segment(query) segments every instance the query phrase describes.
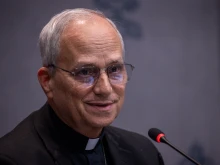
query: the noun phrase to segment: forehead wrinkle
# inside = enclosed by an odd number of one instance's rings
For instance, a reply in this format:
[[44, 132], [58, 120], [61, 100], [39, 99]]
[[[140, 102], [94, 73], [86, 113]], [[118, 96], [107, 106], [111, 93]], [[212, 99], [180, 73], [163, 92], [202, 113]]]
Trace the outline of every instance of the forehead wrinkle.
[[120, 55], [114, 56], [114, 58], [101, 54], [97, 56], [90, 56], [90, 54], [81, 54], [81, 56], [80, 54], [81, 58], [77, 60], [77, 63], [82, 64], [97, 64], [97, 65], [102, 62], [102, 58], [103, 59], [109, 63], [123, 62], [123, 58]]
[[80, 52], [85, 53], [98, 53], [96, 54], [102, 53], [102, 54], [106, 52], [106, 53], [110, 53], [120, 50], [121, 52], [121, 48], [119, 43], [118, 45], [116, 41], [110, 38], [105, 38], [104, 42], [103, 39], [99, 38], [89, 38], [86, 42], [85, 40], [83, 41], [78, 43], [77, 48], [78, 48]]
[[[73, 54], [86, 54], [91, 55], [89, 54], [96, 55], [100, 55], [104, 54], [108, 55], [115, 54], [121, 54], [122, 56], [122, 48], [119, 40], [118, 42], [116, 36], [113, 37], [107, 34], [103, 34], [98, 37], [89, 36], [76, 34], [72, 33], [73, 34], [69, 33], [64, 36], [63, 43], [62, 45], [64, 45], [63, 48], [66, 49]], [[105, 39], [102, 38], [106, 37], [105, 38]]]

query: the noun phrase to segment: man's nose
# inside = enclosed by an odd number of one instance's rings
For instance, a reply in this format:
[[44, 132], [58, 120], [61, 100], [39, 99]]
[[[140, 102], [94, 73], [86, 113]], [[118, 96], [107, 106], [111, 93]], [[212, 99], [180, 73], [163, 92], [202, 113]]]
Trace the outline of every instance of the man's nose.
[[107, 96], [111, 94], [112, 90], [112, 86], [109, 80], [107, 73], [104, 71], [102, 71], [102, 73], [101, 71], [98, 79], [96, 83], [95, 84], [93, 89], [95, 94], [100, 95]]

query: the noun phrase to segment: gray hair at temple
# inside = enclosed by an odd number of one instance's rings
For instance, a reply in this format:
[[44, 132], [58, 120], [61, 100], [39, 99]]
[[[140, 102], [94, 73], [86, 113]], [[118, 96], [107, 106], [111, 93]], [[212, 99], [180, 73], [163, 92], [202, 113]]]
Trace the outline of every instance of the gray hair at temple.
[[73, 20], [78, 19], [82, 17], [91, 19], [93, 15], [97, 15], [105, 19], [111, 24], [118, 34], [119, 37], [121, 41], [123, 56], [124, 58], [124, 42], [122, 36], [114, 23], [109, 19], [101, 12], [88, 9], [79, 8], [77, 9], [71, 9], [65, 10], [62, 12], [56, 15], [52, 18], [51, 19], [42, 30], [39, 37], [39, 43], [43, 66], [47, 66], [51, 64], [56, 64], [56, 60], [58, 55], [59, 55], [60, 49], [60, 37], [64, 29], [69, 22]]

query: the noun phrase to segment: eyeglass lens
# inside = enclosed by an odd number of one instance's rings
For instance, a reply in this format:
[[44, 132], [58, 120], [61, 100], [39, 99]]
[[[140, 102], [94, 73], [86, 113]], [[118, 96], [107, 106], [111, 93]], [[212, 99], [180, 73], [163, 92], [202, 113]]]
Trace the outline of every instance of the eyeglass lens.
[[[130, 76], [133, 68], [132, 67], [130, 64], [115, 64], [106, 68], [106, 72], [108, 76], [109, 80], [111, 84], [124, 84], [128, 81]], [[92, 66], [88, 66], [84, 67], [78, 68], [74, 71], [74, 79], [80, 83], [79, 85], [88, 86], [90, 86], [94, 84], [99, 77], [100, 73], [100, 69], [98, 67]]]

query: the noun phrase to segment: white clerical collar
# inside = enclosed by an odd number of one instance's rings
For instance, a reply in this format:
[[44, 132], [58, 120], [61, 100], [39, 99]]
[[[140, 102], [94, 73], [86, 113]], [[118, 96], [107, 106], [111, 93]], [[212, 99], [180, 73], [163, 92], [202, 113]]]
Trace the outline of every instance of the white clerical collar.
[[99, 140], [99, 138], [94, 138], [96, 139], [88, 139], [88, 140], [85, 150], [90, 150], [94, 149]]

